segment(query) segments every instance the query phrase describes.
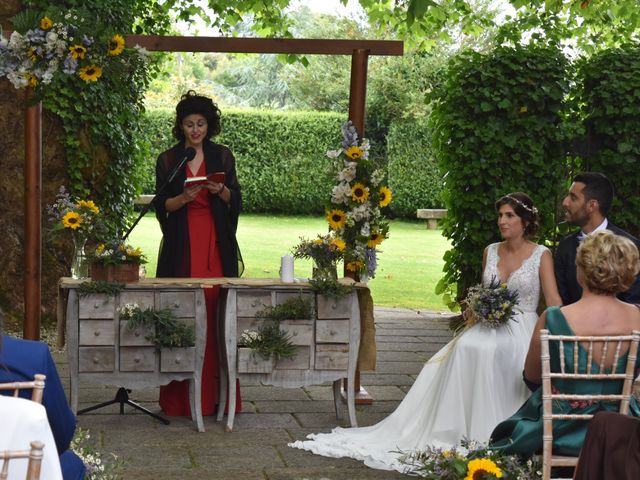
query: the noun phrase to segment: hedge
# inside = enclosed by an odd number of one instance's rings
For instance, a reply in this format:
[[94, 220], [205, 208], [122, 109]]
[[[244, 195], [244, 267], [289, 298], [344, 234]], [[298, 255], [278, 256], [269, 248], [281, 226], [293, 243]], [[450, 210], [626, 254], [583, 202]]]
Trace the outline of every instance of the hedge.
[[443, 181], [438, 166], [431, 149], [431, 132], [427, 124], [427, 119], [398, 120], [392, 123], [387, 138], [387, 148], [389, 185], [393, 194], [393, 201], [390, 207], [393, 215], [400, 217], [415, 218], [417, 208], [442, 208], [444, 203], [442, 199]]
[[[244, 111], [222, 111], [222, 132], [215, 141], [228, 146], [236, 157], [239, 180], [243, 189], [244, 212], [278, 212], [296, 214], [322, 214], [333, 184], [333, 176], [329, 169], [329, 160], [326, 156], [326, 150], [338, 148], [341, 142], [341, 126], [345, 119], [344, 115], [334, 113], [310, 112]], [[149, 110], [146, 116], [145, 128], [154, 148], [153, 154], [146, 167], [145, 193], [152, 193], [154, 186], [153, 174], [156, 155], [175, 143], [171, 135], [171, 127], [174, 117], [173, 110]]]

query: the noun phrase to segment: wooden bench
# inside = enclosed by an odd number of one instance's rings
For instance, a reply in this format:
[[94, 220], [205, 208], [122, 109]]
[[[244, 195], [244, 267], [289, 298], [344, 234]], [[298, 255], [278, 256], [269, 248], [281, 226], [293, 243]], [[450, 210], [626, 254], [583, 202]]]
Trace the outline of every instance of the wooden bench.
[[438, 219], [445, 218], [447, 214], [447, 209], [417, 209], [417, 219], [427, 219], [427, 229], [438, 229]]

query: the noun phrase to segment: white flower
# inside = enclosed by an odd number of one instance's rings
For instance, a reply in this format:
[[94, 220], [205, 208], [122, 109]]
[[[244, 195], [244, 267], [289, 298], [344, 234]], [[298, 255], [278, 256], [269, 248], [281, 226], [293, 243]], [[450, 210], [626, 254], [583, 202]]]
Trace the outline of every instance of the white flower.
[[140, 57], [146, 60], [149, 56], [150, 54], [148, 50], [143, 47], [139, 46], [141, 45], [136, 44], [134, 47]]
[[341, 154], [343, 150], [341, 149], [337, 150], [329, 150], [326, 152], [326, 156], [330, 158], [336, 158]]
[[384, 177], [384, 173], [381, 169], [377, 169], [372, 173], [371, 178], [371, 183], [373, 187], [376, 187], [380, 184]]
[[338, 173], [337, 179], [342, 182], [351, 182], [355, 178], [356, 174], [357, 163], [353, 162], [345, 162], [345, 168]]
[[361, 228], [360, 233], [361, 236], [368, 237], [370, 236], [370, 224], [367, 222], [365, 222]]
[[342, 182], [341, 183], [333, 187], [331, 195], [331, 201], [336, 204], [347, 204], [351, 195], [351, 188], [348, 183]]

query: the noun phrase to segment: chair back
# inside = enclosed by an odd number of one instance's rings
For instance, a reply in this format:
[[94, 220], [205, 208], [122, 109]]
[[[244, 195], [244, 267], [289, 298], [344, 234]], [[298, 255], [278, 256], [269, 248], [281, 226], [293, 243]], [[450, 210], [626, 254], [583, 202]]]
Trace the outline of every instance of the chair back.
[[[581, 402], [603, 401], [612, 402], [619, 402], [619, 413], [624, 414], [628, 413], [634, 377], [634, 370], [640, 338], [640, 331], [633, 331], [631, 335], [611, 336], [581, 336], [551, 335], [548, 330], [544, 329], [540, 331], [542, 370], [543, 436], [543, 480], [549, 480], [552, 466], [576, 467], [578, 457], [554, 456], [552, 452], [553, 440], [553, 420], [571, 420], [588, 421], [594, 416], [590, 414], [565, 414], [553, 412], [553, 401], [558, 400]], [[623, 385], [619, 393], [611, 394], [573, 394], [554, 391], [552, 384], [553, 379], [569, 379], [573, 381], [622, 381]], [[560, 371], [551, 371], [550, 342], [558, 342]], [[583, 372], [579, 371], [579, 350], [582, 346], [587, 353], [587, 369]], [[626, 366], [623, 372], [617, 373], [616, 368], [627, 343], [628, 345]], [[567, 371], [567, 359], [565, 355], [565, 349], [571, 352], [573, 363], [573, 371]], [[607, 366], [607, 359], [613, 351], [613, 361], [610, 370]], [[598, 362], [594, 362], [594, 351], [600, 351], [601, 358]]]
[[36, 402], [42, 404], [43, 395], [45, 384], [46, 376], [42, 374], [34, 374], [34, 381], [14, 382], [0, 383], [0, 391], [5, 390], [13, 391], [13, 396], [18, 397], [20, 390], [31, 389], [32, 393], [31, 400]]
[[39, 480], [40, 476], [44, 444], [39, 441], [32, 441], [30, 444], [30, 450], [18, 451], [0, 451], [0, 460], [3, 460], [2, 468], [0, 471], [0, 480], [5, 480], [8, 478], [9, 466], [10, 460], [17, 459], [28, 459], [28, 464], [26, 472], [26, 480]]

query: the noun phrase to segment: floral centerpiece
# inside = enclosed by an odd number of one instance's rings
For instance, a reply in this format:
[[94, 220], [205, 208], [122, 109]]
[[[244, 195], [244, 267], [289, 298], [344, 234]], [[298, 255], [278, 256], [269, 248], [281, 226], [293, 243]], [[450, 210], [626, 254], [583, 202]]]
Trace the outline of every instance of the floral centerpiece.
[[[77, 78], [86, 83], [98, 82], [106, 70], [112, 70], [115, 75], [130, 56], [134, 55], [146, 60], [146, 51], [126, 49], [124, 37], [120, 34], [106, 31], [97, 33], [89, 15], [79, 9], [74, 12], [49, 16], [30, 10], [23, 11], [11, 19], [16, 28], [8, 39], [0, 34], [0, 78], [5, 77], [17, 88], [37, 87], [51, 83], [57, 75]], [[121, 62], [120, 56], [126, 57]]]
[[475, 480], [479, 479], [486, 480], [494, 479], [511, 480], [532, 480], [542, 478], [541, 465], [539, 460], [525, 459], [517, 455], [507, 455], [500, 451], [492, 450], [486, 444], [472, 441], [463, 441], [458, 445], [450, 449], [445, 449], [429, 446], [424, 450], [402, 454], [399, 461], [407, 466], [406, 472], [419, 477], [431, 480]]
[[467, 309], [465, 315], [467, 325], [471, 326], [478, 322], [482, 323], [485, 327], [496, 328], [501, 326], [512, 320], [518, 309], [517, 307], [519, 298], [518, 293], [508, 288], [506, 283], [501, 283], [494, 277], [488, 286], [478, 285], [470, 288], [467, 296], [463, 303], [467, 305]]
[[88, 255], [91, 262], [91, 276], [93, 280], [129, 282], [137, 281], [139, 278], [140, 265], [146, 263], [146, 259], [140, 248], [135, 248], [130, 245], [123, 243], [118, 239], [98, 243], [95, 249]]
[[369, 142], [365, 139], [359, 140], [355, 127], [349, 121], [342, 126], [343, 140], [341, 149], [328, 151], [326, 155], [334, 160], [334, 168], [338, 172], [336, 176], [337, 184], [333, 187], [326, 217], [331, 231], [346, 244], [344, 258], [346, 270], [356, 275], [374, 278], [377, 266], [377, 248], [388, 235], [388, 224], [383, 215], [381, 209], [389, 205], [392, 197], [390, 189], [383, 184], [384, 170], [369, 158]]
[[48, 218], [54, 232], [66, 231], [70, 232], [74, 243], [74, 254], [72, 259], [71, 272], [73, 278], [83, 278], [88, 276], [88, 266], [87, 257], [84, 250], [87, 240], [91, 239], [101, 232], [102, 226], [99, 207], [91, 200], [79, 199], [72, 198], [62, 185], [54, 202], [47, 207]]
[[346, 243], [340, 238], [331, 233], [326, 235], [319, 235], [313, 240], [307, 239], [300, 237], [301, 242], [292, 249], [292, 253], [295, 258], [307, 258], [314, 260], [314, 278], [323, 277], [337, 279], [336, 263], [343, 258], [346, 247]]

